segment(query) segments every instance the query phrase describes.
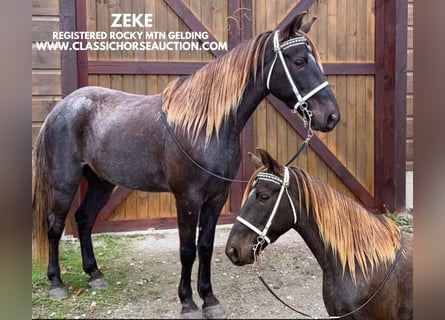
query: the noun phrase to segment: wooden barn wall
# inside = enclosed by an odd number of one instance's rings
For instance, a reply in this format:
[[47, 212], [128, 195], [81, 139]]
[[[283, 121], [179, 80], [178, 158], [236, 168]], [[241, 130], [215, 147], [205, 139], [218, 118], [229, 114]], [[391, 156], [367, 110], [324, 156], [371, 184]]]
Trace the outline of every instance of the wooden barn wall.
[[[112, 3], [87, 1], [87, 31], [119, 31], [119, 28], [110, 30], [110, 13], [134, 12], [138, 13], [143, 12], [152, 13], [155, 17], [152, 28], [148, 29], [139, 27], [131, 28], [125, 28], [125, 31], [141, 31], [145, 32], [154, 31], [191, 31], [170, 7], [163, 0], [147, 1], [137, 1], [119, 0]], [[146, 219], [159, 219], [161, 224], [164, 218], [176, 217], [175, 199], [171, 193], [163, 193], [132, 191], [126, 198], [114, 211], [107, 220], [116, 221]], [[162, 91], [168, 83], [177, 78], [177, 75], [151, 75], [89, 74], [87, 83], [139, 94], [156, 94]], [[214, 57], [210, 52], [202, 51], [104, 51], [100, 52], [89, 52], [88, 61], [152, 61], [163, 62], [176, 61], [185, 61], [203, 63], [211, 61]], [[190, 1], [182, 1], [206, 27], [217, 40], [222, 42], [227, 40], [227, 34], [224, 30], [224, 14], [227, 10], [226, 3], [222, 1]], [[229, 211], [229, 199], [222, 213]]]
[[40, 51], [36, 49], [35, 41], [44, 41], [50, 39], [53, 31], [59, 31], [59, 0], [33, 0], [32, 3], [32, 96], [32, 142], [33, 144], [44, 120], [54, 105], [60, 100], [62, 95], [61, 80], [61, 56], [60, 51]]
[[[396, 92], [394, 97], [383, 91], [385, 78], [394, 81], [394, 76], [404, 65], [385, 57], [394, 49], [384, 47], [395, 33], [393, 24], [386, 33], [381, 29], [384, 23], [376, 21], [399, 10], [403, 13], [404, 0], [397, 0], [395, 5], [383, 0], [294, 1], [242, 0], [212, 1], [176, 0], [117, 0], [103, 1], [33, 0], [33, 41], [51, 39], [50, 33], [57, 30], [110, 31], [111, 13], [134, 12], [154, 13], [154, 27], [149, 31], [208, 31], [213, 40], [229, 42], [229, 49], [241, 41], [264, 31], [279, 27], [288, 19], [287, 15], [296, 10], [309, 9], [309, 17], [316, 15], [318, 18], [310, 33], [320, 53], [329, 82], [336, 95], [343, 119], [332, 133], [316, 133], [310, 147], [293, 163], [326, 181], [340, 191], [370, 207], [391, 203], [389, 207], [400, 207], [400, 199], [405, 197], [396, 187], [405, 181], [394, 170], [394, 161], [405, 160], [405, 144], [402, 159], [386, 140], [400, 138], [382, 125], [389, 119], [400, 134], [405, 134], [405, 123], [398, 129], [400, 113], [406, 120], [406, 162], [409, 169], [412, 148], [412, 83], [412, 27], [407, 29], [408, 52], [401, 55], [408, 58], [408, 72], [403, 99]], [[33, 44], [33, 140], [50, 109], [60, 98], [81, 85], [97, 85], [142, 94], [156, 94], [179, 75], [190, 73], [225, 52], [185, 51], [176, 52], [162, 51], [124, 51], [78, 52], [36, 51]], [[174, 197], [169, 194], [134, 192], [117, 187], [112, 199], [100, 213], [95, 226], [95, 232], [140, 229], [150, 227], [174, 227], [176, 223]], [[247, 152], [257, 147], [265, 148], [281, 162], [286, 162], [300, 145], [306, 132], [301, 120], [294, 115], [275, 98], [270, 95], [258, 108], [242, 134], [243, 157], [247, 159]], [[232, 221], [239, 205], [242, 186], [234, 184], [220, 221]], [[237, 178], [248, 178], [252, 170], [249, 160], [243, 159]], [[400, 109], [382, 109], [395, 101], [399, 102], [406, 97], [408, 108], [405, 115]], [[67, 227], [69, 233], [76, 233], [72, 220]], [[73, 207], [78, 204], [85, 187], [84, 183]], [[143, 28], [125, 28], [125, 31], [148, 31]], [[228, 19], [229, 14], [238, 17], [238, 22]], [[410, 2], [408, 11], [412, 13], [412, 0]], [[393, 71], [391, 63], [396, 65]]]
[[[366, 189], [373, 197], [374, 193], [374, 75], [329, 75], [328, 80], [336, 96], [342, 117], [341, 121], [334, 131], [326, 134], [315, 133], [336, 157]], [[318, 16], [309, 34], [313, 39], [319, 51], [323, 63], [373, 63], [375, 58], [374, 49], [375, 9], [373, 0], [359, 1], [321, 1], [309, 9], [308, 16]], [[256, 145], [266, 149], [282, 163], [286, 162], [304, 140], [269, 103], [263, 103], [255, 112]], [[355, 199], [354, 194], [313, 150], [309, 149], [297, 159], [294, 164], [321, 178], [335, 188]], [[293, 5], [293, 1], [277, 1], [274, 5], [267, 1], [256, 1], [255, 20], [255, 33], [274, 28]]]

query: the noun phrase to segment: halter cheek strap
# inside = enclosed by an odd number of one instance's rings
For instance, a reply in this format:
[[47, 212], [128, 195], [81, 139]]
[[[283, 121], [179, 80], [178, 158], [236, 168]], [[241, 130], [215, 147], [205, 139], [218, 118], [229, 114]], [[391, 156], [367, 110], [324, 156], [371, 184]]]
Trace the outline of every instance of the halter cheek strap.
[[294, 225], [297, 221], [297, 216], [294, 204], [288, 192], [289, 180], [289, 171], [288, 167], [284, 167], [284, 175], [283, 180], [275, 175], [267, 173], [259, 173], [257, 177], [258, 181], [263, 180], [275, 183], [281, 185], [281, 187], [278, 196], [268, 220], [263, 230], [261, 230], [245, 219], [239, 216], [235, 219], [240, 222], [256, 233], [259, 235], [258, 242], [266, 240], [269, 245], [271, 242], [270, 238], [267, 235], [268, 231], [277, 212], [282, 197], [285, 192], [291, 205], [294, 218]]
[[302, 108], [303, 114], [311, 112], [307, 108], [307, 100], [320, 91], [325, 87], [328, 86], [328, 82], [325, 81], [307, 93], [306, 95], [302, 96], [299, 91], [293, 80], [284, 58], [282, 50], [283, 51], [288, 48], [299, 45], [307, 45], [307, 41], [305, 37], [299, 37], [285, 41], [283, 44], [279, 45], [279, 31], [277, 30], [274, 34], [273, 43], [276, 54], [271, 67], [267, 76], [266, 85], [267, 89], [270, 89], [270, 81], [273, 69], [278, 58], [279, 57], [287, 78], [293, 92], [297, 98], [297, 102], [294, 106], [292, 112], [297, 112], [298, 108]]

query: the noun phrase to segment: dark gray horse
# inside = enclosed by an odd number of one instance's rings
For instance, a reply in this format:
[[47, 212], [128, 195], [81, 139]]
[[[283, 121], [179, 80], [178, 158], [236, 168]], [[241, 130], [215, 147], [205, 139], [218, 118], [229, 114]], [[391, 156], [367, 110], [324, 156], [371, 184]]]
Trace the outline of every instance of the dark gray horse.
[[[99, 87], [87, 87], [76, 90], [61, 101], [48, 116], [36, 141], [33, 153], [33, 234], [36, 249], [44, 256], [49, 256], [48, 277], [51, 283], [50, 293], [53, 298], [67, 298], [67, 291], [60, 275], [58, 247], [68, 211], [82, 176], [88, 181], [88, 189], [85, 197], [75, 214], [79, 235], [84, 270], [90, 277], [90, 286], [103, 289], [109, 285], [97, 266], [91, 239], [91, 230], [99, 210], [105, 205], [116, 185], [141, 191], [172, 192], [176, 200], [182, 269], [178, 292], [182, 307], [181, 314], [194, 316], [199, 309], [192, 298], [191, 273], [197, 250], [199, 257], [198, 292], [203, 301], [203, 311], [206, 318], [223, 316], [224, 312], [213, 292], [211, 284], [211, 261], [216, 223], [228, 195], [230, 182], [203, 171], [185, 157], [184, 152], [203, 167], [215, 174], [232, 180], [240, 164], [240, 132], [260, 102], [271, 92], [301, 115], [312, 118], [312, 129], [328, 132], [334, 128], [340, 117], [336, 100], [325, 79], [315, 46], [307, 35], [314, 18], [302, 25], [303, 13], [297, 15], [283, 30], [263, 33], [250, 40], [245, 41], [223, 56], [211, 62], [192, 75], [174, 80], [161, 94], [150, 96], [137, 95]], [[196, 244], [196, 230], [199, 223], [199, 236]]]

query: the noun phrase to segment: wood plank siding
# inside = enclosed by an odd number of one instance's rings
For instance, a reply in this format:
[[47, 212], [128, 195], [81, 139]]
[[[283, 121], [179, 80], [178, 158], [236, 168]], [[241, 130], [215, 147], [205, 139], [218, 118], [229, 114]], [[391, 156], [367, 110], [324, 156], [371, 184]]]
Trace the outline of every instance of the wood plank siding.
[[32, 3], [32, 95], [32, 142], [33, 144], [43, 122], [56, 103], [60, 100], [62, 95], [61, 80], [61, 55], [60, 51], [49, 51], [37, 50], [35, 41], [45, 41], [52, 38], [52, 32], [59, 31], [59, 0], [33, 0]]
[[[207, 32], [211, 41], [227, 43], [229, 50], [242, 41], [267, 30], [278, 29], [288, 22], [296, 12], [308, 10], [308, 17], [318, 17], [310, 33], [319, 51], [328, 80], [336, 95], [343, 119], [331, 133], [316, 133], [308, 148], [293, 164], [322, 179], [341, 192], [362, 203], [371, 210], [383, 211], [387, 208], [393, 211], [403, 210], [405, 205], [404, 175], [406, 166], [412, 168], [412, 44], [409, 40], [412, 30], [412, 8], [413, 0], [386, 1], [382, 0], [331, 0], [327, 1], [307, 0], [254, 0], [210, 0], [206, 1], [186, 0], [121, 0], [99, 1], [90, 0], [68, 1], [33, 0], [33, 40], [49, 40], [52, 31], [116, 31]], [[160, 93], [170, 81], [182, 75], [188, 75], [226, 52], [222, 50], [200, 51], [130, 51], [38, 51], [33, 44], [32, 56], [33, 60], [33, 139], [50, 110], [61, 97], [81, 86], [95, 85], [146, 95]], [[301, 119], [292, 114], [284, 104], [273, 96], [268, 96], [259, 106], [242, 133], [242, 162], [236, 178], [247, 179], [254, 170], [246, 153], [258, 147], [266, 149], [282, 163], [287, 162], [305, 138], [306, 132]], [[176, 226], [174, 197], [168, 193], [147, 193], [116, 188], [110, 201], [100, 213], [93, 232], [172, 227]], [[111, 13], [153, 13], [153, 27], [111, 28]], [[243, 185], [234, 183], [219, 222], [233, 222], [240, 205]], [[85, 187], [84, 183], [74, 205], [78, 205]], [[67, 232], [75, 234], [74, 225], [68, 223]], [[398, 26], [405, 25], [409, 24], [403, 31]]]

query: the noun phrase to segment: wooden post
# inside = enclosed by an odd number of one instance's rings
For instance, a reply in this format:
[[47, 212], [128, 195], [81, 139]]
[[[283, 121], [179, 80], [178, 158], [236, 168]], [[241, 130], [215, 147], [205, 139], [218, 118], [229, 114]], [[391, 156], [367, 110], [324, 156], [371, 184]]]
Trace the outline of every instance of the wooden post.
[[[228, 40], [229, 50], [232, 49], [242, 41], [253, 37], [253, 29], [252, 22], [246, 17], [251, 17], [253, 21], [252, 0], [228, 0], [228, 11], [227, 16], [232, 17], [238, 21], [231, 19], [228, 20], [229, 30]], [[235, 179], [240, 180], [247, 180], [253, 172], [253, 167], [246, 152], [254, 152], [255, 148], [254, 141], [254, 127], [253, 118], [250, 117], [241, 133], [241, 164]], [[240, 209], [243, 191], [246, 186], [246, 183], [232, 183], [230, 190], [230, 211], [237, 214]]]
[[[87, 51], [66, 50], [61, 52], [61, 67], [62, 99], [78, 88], [88, 84]], [[59, 4], [60, 12], [60, 31], [62, 32], [86, 30], [86, 0], [72, 1], [64, 0], [60, 0]], [[78, 191], [71, 205], [66, 221], [65, 234], [77, 235], [77, 228], [74, 217], [75, 210], [77, 209], [85, 195], [87, 188], [87, 184], [86, 179], [82, 178]]]
[[406, 146], [405, 142], [406, 134], [406, 57], [407, 53], [406, 32], [407, 0], [376, 0], [376, 77], [375, 81], [376, 87], [375, 132], [375, 197], [381, 211], [399, 212], [405, 209], [405, 186]]

